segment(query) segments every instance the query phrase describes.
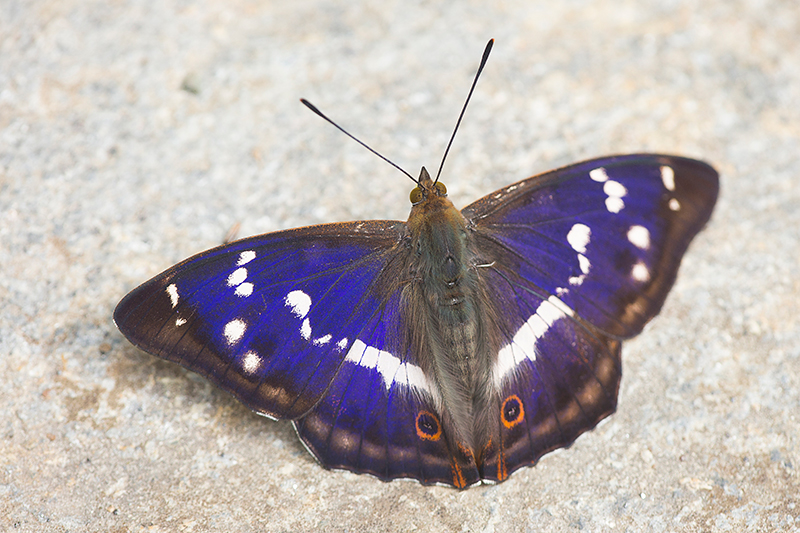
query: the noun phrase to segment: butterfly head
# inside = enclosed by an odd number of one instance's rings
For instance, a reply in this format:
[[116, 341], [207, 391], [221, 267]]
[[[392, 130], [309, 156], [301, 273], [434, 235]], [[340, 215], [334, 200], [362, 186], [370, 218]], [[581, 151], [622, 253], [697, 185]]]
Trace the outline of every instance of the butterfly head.
[[417, 181], [417, 186], [410, 192], [410, 199], [414, 207], [431, 197], [435, 197], [446, 198], [447, 194], [447, 190], [444, 184], [437, 181], [433, 181], [424, 165], [421, 170], [419, 179]]

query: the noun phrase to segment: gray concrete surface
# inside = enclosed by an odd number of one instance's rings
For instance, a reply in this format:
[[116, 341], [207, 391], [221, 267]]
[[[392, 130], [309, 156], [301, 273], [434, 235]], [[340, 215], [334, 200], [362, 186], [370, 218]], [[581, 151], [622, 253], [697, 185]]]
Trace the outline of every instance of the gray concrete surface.
[[[226, 1], [3, 1], [0, 16], [0, 531], [475, 531], [799, 531], [800, 517], [800, 4], [793, 0], [424, 2]], [[457, 206], [538, 171], [597, 155], [647, 150], [690, 155], [715, 163], [722, 175], [722, 195], [710, 226], [694, 241], [662, 314], [623, 348], [624, 374], [617, 413], [569, 449], [546, 456], [538, 466], [517, 471], [506, 483], [460, 491], [324, 470], [305, 452], [288, 423], [261, 419], [201, 378], [131, 347], [116, 330], [110, 316], [117, 301], [132, 287], [194, 252], [219, 244], [230, 227], [241, 221], [240, 236], [332, 220], [407, 217], [410, 182], [299, 105], [304, 96], [413, 173], [437, 165], [487, 38], [498, 41], [448, 162], [445, 181]]]

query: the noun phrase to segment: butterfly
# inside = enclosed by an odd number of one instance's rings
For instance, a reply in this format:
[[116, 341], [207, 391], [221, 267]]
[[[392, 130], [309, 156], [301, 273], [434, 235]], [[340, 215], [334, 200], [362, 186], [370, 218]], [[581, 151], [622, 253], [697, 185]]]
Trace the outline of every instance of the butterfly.
[[[199, 373], [260, 414], [275, 419], [290, 419], [307, 449], [326, 467], [371, 474], [381, 479], [408, 478], [460, 488], [505, 480], [515, 469], [534, 464], [545, 453], [568, 445], [615, 410], [621, 375], [621, 340], [637, 335], [663, 305], [689, 243], [709, 219], [718, 195], [718, 173], [704, 162], [672, 155], [634, 154], [593, 159], [530, 177], [489, 194], [459, 211], [448, 198], [445, 185], [422, 168], [410, 197], [412, 206], [407, 222], [380, 220], [325, 224], [250, 237], [197, 254], [157, 275], [125, 296], [113, 314], [120, 331], [137, 347]], [[493, 41], [488, 42], [479, 75]]]

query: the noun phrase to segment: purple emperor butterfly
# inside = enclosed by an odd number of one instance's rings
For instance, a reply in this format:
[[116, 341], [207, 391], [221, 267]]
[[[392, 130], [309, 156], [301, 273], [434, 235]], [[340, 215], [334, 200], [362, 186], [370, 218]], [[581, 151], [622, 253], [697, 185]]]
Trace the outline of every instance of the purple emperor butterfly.
[[[534, 464], [544, 453], [566, 446], [615, 410], [621, 374], [621, 340], [638, 334], [663, 305], [689, 243], [709, 219], [718, 194], [718, 175], [712, 167], [700, 161], [669, 155], [639, 154], [599, 158], [550, 171], [505, 187], [458, 211], [447, 198], [445, 186], [423, 168], [412, 193], [409, 221], [367, 221], [319, 225], [251, 237], [206, 251], [175, 265], [129, 293], [116, 308], [113, 319], [133, 345], [203, 375], [261, 415], [291, 420], [307, 448], [324, 466], [371, 474], [381, 479], [407, 478], [464, 488], [479, 482], [501, 482], [518, 468]], [[478, 75], [488, 56], [492, 41], [488, 43]]]

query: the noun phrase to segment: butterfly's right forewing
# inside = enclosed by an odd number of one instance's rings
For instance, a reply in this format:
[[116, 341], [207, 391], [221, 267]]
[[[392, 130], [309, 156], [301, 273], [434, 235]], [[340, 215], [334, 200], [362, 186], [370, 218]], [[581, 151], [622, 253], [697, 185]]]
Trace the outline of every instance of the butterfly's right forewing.
[[658, 313], [675, 279], [681, 259], [691, 240], [707, 222], [715, 204], [719, 188], [718, 173], [704, 162], [680, 157], [654, 154], [637, 154], [602, 158], [572, 165], [521, 181], [473, 203], [462, 211], [474, 226], [478, 250], [485, 262], [496, 261], [497, 269], [517, 275], [542, 296], [556, 296], [586, 321], [612, 335], [623, 338], [638, 334], [648, 320]]

